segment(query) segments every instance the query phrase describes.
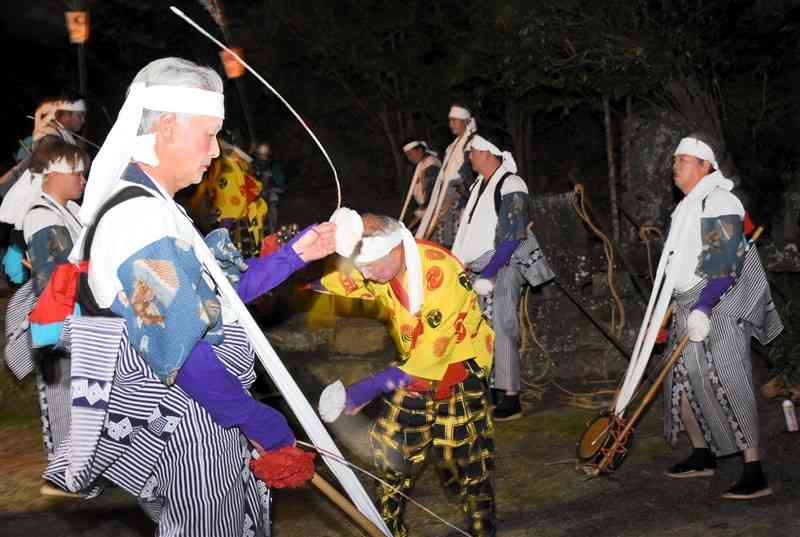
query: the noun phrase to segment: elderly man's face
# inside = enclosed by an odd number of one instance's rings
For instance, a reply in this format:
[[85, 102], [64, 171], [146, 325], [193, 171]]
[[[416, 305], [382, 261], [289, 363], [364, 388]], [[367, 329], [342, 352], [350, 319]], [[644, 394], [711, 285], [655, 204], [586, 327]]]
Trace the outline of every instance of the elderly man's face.
[[367, 264], [359, 265], [356, 267], [366, 279], [379, 283], [387, 283], [393, 279], [399, 274], [403, 267], [404, 257], [403, 246], [401, 244], [393, 248], [391, 252], [382, 258]]
[[688, 194], [710, 170], [710, 162], [688, 155], [675, 155], [673, 162], [673, 179], [675, 184], [684, 194]]
[[462, 135], [465, 132], [467, 124], [467, 120], [450, 117], [448, 120], [449, 127], [452, 134], [457, 137]]
[[222, 126], [222, 120], [211, 116], [198, 116], [192, 115], [185, 123], [177, 122], [177, 130], [173, 148], [177, 158], [174, 164], [178, 190], [200, 182], [204, 174], [210, 165], [211, 161], [220, 154], [218, 142], [216, 137]]

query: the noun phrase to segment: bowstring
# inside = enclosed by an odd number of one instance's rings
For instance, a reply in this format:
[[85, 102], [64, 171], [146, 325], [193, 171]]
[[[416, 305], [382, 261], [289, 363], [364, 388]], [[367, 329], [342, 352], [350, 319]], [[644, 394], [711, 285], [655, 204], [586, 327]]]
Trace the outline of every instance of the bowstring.
[[228, 53], [272, 92], [289, 110], [298, 121], [305, 129], [317, 145], [327, 161], [333, 172], [337, 190], [337, 211], [341, 206], [341, 188], [338, 173], [333, 163], [331, 158], [320, 141], [308, 125], [283, 96], [246, 62], [237, 54], [213, 36], [175, 6], [170, 6], [170, 10], [189, 24], [219, 47]]
[[422, 510], [452, 529], [467, 537], [473, 537], [472, 535], [459, 528], [435, 513], [424, 505], [406, 494], [399, 489], [373, 473], [333, 453], [309, 443], [298, 440], [296, 440], [296, 444], [314, 450], [323, 456], [332, 458], [336, 461], [362, 473], [366, 475], [387, 487]]

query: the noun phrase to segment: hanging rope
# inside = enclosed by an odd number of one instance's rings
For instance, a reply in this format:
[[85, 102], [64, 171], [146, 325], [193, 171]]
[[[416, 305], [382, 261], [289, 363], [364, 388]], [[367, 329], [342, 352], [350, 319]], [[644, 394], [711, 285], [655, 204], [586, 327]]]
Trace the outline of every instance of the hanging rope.
[[644, 225], [639, 227], [638, 236], [645, 244], [647, 252], [647, 258], [650, 279], [653, 283], [654, 277], [651, 248], [650, 246], [651, 234], [657, 236], [659, 240], [663, 240], [663, 234], [659, 228], [654, 226]]
[[518, 314], [520, 330], [520, 359], [528, 358], [533, 360], [533, 351], [531, 347], [531, 341], [536, 345], [544, 358], [544, 362], [541, 373], [529, 380], [521, 375], [520, 382], [527, 389], [520, 395], [521, 403], [531, 403], [541, 401], [548, 385], [552, 382], [554, 361], [551, 354], [546, 350], [537, 337], [535, 331], [533, 323], [530, 318], [528, 303], [532, 288], [526, 286], [520, 301]]
[[612, 310], [612, 330], [620, 337], [625, 325], [625, 309], [617, 290], [614, 280], [614, 257], [613, 246], [610, 240], [592, 221], [588, 213], [586, 206], [585, 192], [582, 184], [577, 184], [574, 189], [574, 194], [570, 198], [571, 204], [576, 213], [592, 230], [603, 242], [605, 255], [607, 259], [607, 280], [619, 317], [618, 324]]
[[[537, 347], [544, 358], [544, 362], [541, 373], [529, 380], [522, 376], [521, 383], [526, 389], [520, 396], [522, 403], [532, 403], [541, 401], [548, 386], [553, 386], [562, 392], [561, 401], [566, 404], [577, 408], [595, 410], [609, 407], [609, 401], [616, 392], [610, 389], [602, 389], [589, 392], [573, 392], [564, 387], [555, 380], [555, 362], [551, 354], [543, 345], [536, 335], [535, 328], [530, 316], [529, 302], [532, 288], [526, 287], [523, 293], [518, 313], [520, 326], [520, 357], [533, 359], [532, 343]], [[600, 383], [614, 383], [617, 381], [605, 380]]]

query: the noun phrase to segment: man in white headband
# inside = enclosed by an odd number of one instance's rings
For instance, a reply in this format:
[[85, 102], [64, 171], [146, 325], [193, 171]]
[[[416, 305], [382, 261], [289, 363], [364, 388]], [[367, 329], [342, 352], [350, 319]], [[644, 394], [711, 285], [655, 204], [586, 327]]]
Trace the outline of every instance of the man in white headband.
[[410, 139], [403, 144], [403, 151], [408, 161], [415, 166], [408, 191], [399, 218], [402, 223], [405, 219], [406, 212], [409, 208], [412, 198], [416, 207], [413, 211], [415, 221], [420, 221], [423, 215], [435, 181], [441, 167], [441, 163], [436, 152], [428, 148], [427, 142], [417, 139]]
[[[246, 303], [268, 291], [306, 263], [332, 253], [334, 224], [316, 225], [267, 258], [242, 259], [225, 230], [216, 230], [203, 239], [173, 197], [178, 191], [201, 180], [212, 159], [220, 153], [216, 137], [224, 118], [223, 82], [215, 71], [178, 58], [164, 58], [150, 63], [137, 74], [116, 120], [92, 166], [80, 216], [87, 226], [71, 258], [88, 261], [88, 271], [81, 276], [79, 299], [82, 316], [69, 319], [65, 328], [72, 354], [73, 414], [70, 445], [59, 451], [44, 477], [67, 490], [93, 495], [108, 481], [133, 494], [159, 525], [157, 534], [189, 536], [268, 534], [269, 489], [250, 472], [251, 446], [268, 462], [277, 452], [281, 460], [299, 460], [306, 456], [294, 446], [294, 435], [282, 414], [252, 398], [247, 389], [255, 379], [253, 351], [233, 305], [225, 277], [233, 284], [239, 299]], [[312, 477], [304, 469], [296, 482]]]
[[[47, 298], [41, 298], [53, 275], [69, 266], [68, 256], [81, 231], [81, 226], [77, 218], [79, 207], [76, 202], [81, 197], [85, 183], [84, 173], [89, 162], [88, 155], [80, 148], [57, 137], [47, 137], [40, 140], [32, 157], [30, 169], [39, 180], [36, 197], [25, 202], [25, 207], [20, 210], [22, 222], [20, 227], [24, 240], [21, 246], [29, 260], [31, 280], [17, 290], [9, 301], [6, 318], [17, 320], [18, 325], [11, 328], [5, 351], [7, 364], [20, 380], [36, 370], [42, 421], [43, 443], [48, 460], [52, 460], [59, 446], [66, 440], [69, 431], [72, 397], [70, 381], [71, 360], [65, 349], [53, 347], [57, 341], [58, 323], [41, 323], [41, 319], [30, 314], [35, 305], [44, 313], [53, 313], [46, 309]], [[46, 495], [67, 495], [64, 491], [45, 482], [39, 491]]]
[[530, 220], [528, 210], [529, 195], [526, 183], [516, 173], [518, 169], [510, 152], [500, 150], [496, 145], [479, 135], [474, 135], [467, 147], [469, 161], [478, 178], [471, 187], [467, 204], [462, 214], [452, 251], [476, 278], [473, 284], [475, 290], [481, 297], [485, 315], [491, 318], [496, 337], [494, 356], [493, 395], [497, 404], [494, 411], [495, 421], [513, 420], [522, 416], [519, 394], [520, 388], [518, 306], [522, 288], [527, 280], [534, 286], [546, 282], [553, 276], [529, 227]]
[[[387, 323], [398, 352], [396, 364], [344, 389], [339, 381], [327, 387], [320, 401], [320, 413], [326, 421], [334, 421], [342, 411], [352, 415], [375, 398], [383, 396], [380, 416], [370, 432], [375, 464], [380, 476], [406, 494], [410, 492], [432, 446], [434, 459], [448, 491], [459, 497], [468, 519], [467, 532], [476, 537], [495, 535], [493, 477], [494, 443], [486, 376], [491, 364], [493, 332], [481, 315], [475, 295], [459, 261], [448, 251], [427, 241], [415, 240], [401, 223], [389, 217], [365, 214], [363, 218], [363, 239], [357, 244], [351, 260], [356, 270], [343, 269], [324, 275], [317, 289], [348, 297], [377, 301], [389, 315]], [[401, 496], [385, 487], [379, 487], [377, 502], [382, 516], [394, 536], [406, 536], [407, 531], [402, 519], [405, 501]]]
[[[47, 98], [39, 104], [34, 115], [34, 127], [32, 135], [30, 152], [0, 179], [0, 195], [3, 199], [0, 205], [0, 226], [13, 227], [15, 231], [7, 230], [10, 235], [9, 246], [13, 246], [15, 240], [19, 243], [19, 238], [14, 238], [22, 228], [22, 220], [31, 204], [41, 195], [41, 175], [32, 174], [29, 170], [31, 161], [31, 156], [42, 142], [54, 139], [59, 139], [76, 146], [76, 142], [71, 133], [81, 129], [85, 118], [85, 104], [81, 99], [64, 98]], [[10, 247], [6, 253], [10, 255], [16, 255]]]
[[672, 324], [668, 352], [673, 349], [678, 340], [688, 334], [689, 343], [664, 382], [665, 437], [674, 447], [681, 431], [686, 431], [693, 448], [691, 457], [668, 468], [665, 475], [672, 478], [688, 478], [714, 475], [717, 457], [743, 452], [744, 466], [740, 480], [722, 496], [729, 499], [748, 499], [772, 494], [760, 465], [758, 419], [751, 369], [750, 338], [755, 336], [765, 345], [782, 330], [782, 324], [775, 310], [764, 271], [754, 246], [748, 245], [743, 232], [744, 208], [732, 191], [733, 185], [720, 171], [721, 154], [712, 138], [702, 134], [693, 134], [681, 140], [674, 154], [673, 173], [674, 183], [685, 195], [674, 211], [648, 308], [638, 335], [631, 364], [616, 402], [615, 412], [622, 414], [640, 380], [668, 305], [672, 303]]
[[0, 222], [9, 222], [10, 215], [15, 214], [14, 208], [19, 206], [18, 199], [22, 197], [29, 197], [38, 195], [38, 191], [33, 194], [30, 188], [31, 176], [27, 176], [27, 181], [19, 185], [19, 179], [23, 176], [30, 166], [30, 157], [41, 140], [51, 137], [59, 138], [75, 146], [76, 141], [72, 133], [80, 131], [85, 121], [86, 109], [84, 100], [70, 97], [60, 98], [49, 98], [42, 101], [37, 108], [34, 114], [34, 126], [30, 142], [30, 148], [22, 154], [17, 164], [0, 178], [0, 196], [6, 197], [11, 190], [15, 188], [21, 190], [13, 194], [8, 202], [5, 209], [0, 209]]
[[469, 110], [459, 104], [455, 104], [451, 107], [448, 117], [450, 130], [456, 139], [446, 148], [442, 165], [435, 182], [427, 205], [416, 233], [416, 238], [429, 239], [447, 248], [452, 246], [461, 212], [466, 200], [466, 188], [472, 183], [473, 175], [465, 154], [466, 145], [477, 130], [476, 122]]
[[45, 100], [37, 109], [34, 115], [34, 124], [33, 141], [35, 142], [46, 136], [57, 136], [73, 144], [77, 143], [71, 133], [80, 132], [85, 124], [86, 116], [86, 105], [84, 100], [78, 97], [64, 96]]

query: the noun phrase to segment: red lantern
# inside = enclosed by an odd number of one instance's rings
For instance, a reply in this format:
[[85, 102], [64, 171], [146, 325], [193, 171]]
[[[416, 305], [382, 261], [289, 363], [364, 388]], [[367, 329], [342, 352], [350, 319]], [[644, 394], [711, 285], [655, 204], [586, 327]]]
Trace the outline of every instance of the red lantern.
[[[226, 75], [230, 79], [234, 79], [240, 77], [244, 74], [245, 68], [232, 54], [225, 50], [222, 50], [220, 55]], [[242, 59], [244, 56], [242, 48], [232, 47], [231, 50]]]
[[88, 41], [90, 31], [89, 12], [85, 11], [67, 11], [65, 14], [65, 19], [69, 35], [70, 42], [79, 44]]

